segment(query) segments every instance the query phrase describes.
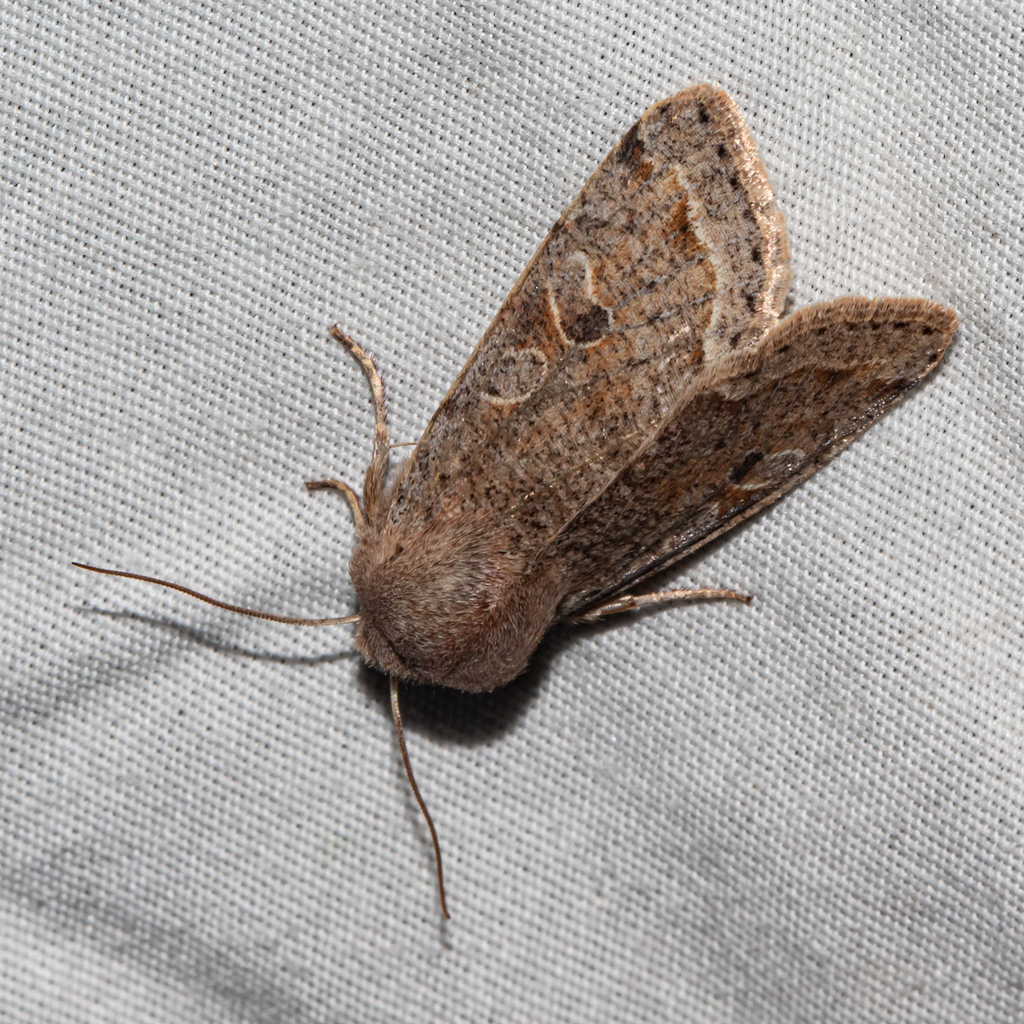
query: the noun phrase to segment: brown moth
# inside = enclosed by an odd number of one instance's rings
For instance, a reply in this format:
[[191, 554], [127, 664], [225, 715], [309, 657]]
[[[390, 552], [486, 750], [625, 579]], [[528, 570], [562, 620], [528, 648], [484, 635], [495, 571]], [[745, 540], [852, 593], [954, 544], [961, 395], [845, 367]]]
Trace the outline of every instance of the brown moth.
[[789, 279], [787, 238], [765, 171], [739, 111], [724, 91], [704, 83], [652, 106], [626, 134], [554, 226], [518, 280], [401, 470], [390, 477], [383, 384], [370, 357], [336, 328], [332, 332], [361, 361], [373, 389], [376, 415], [374, 450], [360, 496], [344, 482], [318, 481], [307, 487], [341, 489], [351, 504], [359, 538], [349, 565], [360, 613], [343, 619], [305, 620], [238, 609], [166, 581], [143, 577], [247, 614], [305, 624], [357, 621], [356, 646], [370, 664], [391, 676], [394, 719], [406, 768], [434, 840], [442, 907], [444, 896], [436, 834], [411, 775], [398, 712], [396, 679], [486, 692], [520, 675], [545, 632], [557, 621], [584, 621], [654, 603], [707, 596], [750, 600], [733, 591], [702, 589], [636, 594], [647, 579], [765, 507], [833, 458], [937, 365], [958, 325], [954, 311], [923, 299], [844, 298], [810, 307], [779, 321]]

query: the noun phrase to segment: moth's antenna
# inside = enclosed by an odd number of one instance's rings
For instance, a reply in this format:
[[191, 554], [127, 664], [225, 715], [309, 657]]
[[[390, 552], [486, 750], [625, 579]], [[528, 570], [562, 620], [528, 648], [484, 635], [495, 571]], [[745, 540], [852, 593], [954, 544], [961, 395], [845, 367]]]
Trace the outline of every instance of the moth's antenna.
[[433, 844], [435, 856], [438, 888], [441, 907], [443, 915], [446, 919], [450, 919], [446, 904], [440, 845], [434, 824], [416, 783], [407, 751], [398, 700], [398, 680], [393, 675], [390, 680], [391, 692], [391, 704], [396, 734], [398, 740], [406, 774], [413, 793], [427, 824]]
[[152, 577], [116, 570], [92, 566], [74, 562], [73, 566], [93, 572], [155, 584], [177, 591], [219, 608], [236, 613], [270, 621], [294, 625], [313, 626], [325, 626], [359, 622], [359, 615], [317, 619], [309, 619], [278, 615], [226, 603], [175, 583]]
[[365, 476], [363, 491], [363, 512], [368, 520], [373, 521], [376, 517], [389, 463], [390, 437], [386, 420], [386, 402], [383, 381], [371, 355], [334, 325], [330, 332], [331, 336], [344, 345], [361, 364], [372, 391], [375, 415], [375, 430], [373, 454]]

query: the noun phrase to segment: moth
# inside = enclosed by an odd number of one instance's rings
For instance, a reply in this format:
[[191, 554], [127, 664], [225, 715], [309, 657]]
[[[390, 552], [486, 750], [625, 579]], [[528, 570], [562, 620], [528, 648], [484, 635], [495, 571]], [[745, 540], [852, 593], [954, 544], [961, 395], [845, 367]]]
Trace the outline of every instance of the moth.
[[98, 570], [169, 586], [230, 610], [303, 625], [356, 622], [355, 645], [368, 663], [391, 676], [393, 714], [406, 772], [433, 839], [442, 909], [447, 917], [438, 837], [411, 772], [398, 709], [398, 680], [487, 692], [519, 676], [547, 630], [558, 621], [589, 621], [645, 605], [694, 598], [750, 599], [730, 589], [643, 591], [649, 579], [774, 501], [837, 455], [938, 364], [958, 324], [953, 310], [923, 299], [847, 297], [805, 308], [779, 321], [790, 276], [786, 231], [760, 158], [737, 107], [723, 90], [704, 83], [655, 104], [634, 124], [554, 225], [515, 285], [405, 463], [392, 474], [384, 386], [372, 358], [336, 327], [331, 331], [360, 361], [371, 385], [375, 409], [374, 446], [361, 495], [341, 480], [310, 481], [307, 488], [340, 490], [351, 506], [358, 538], [349, 566], [359, 614], [308, 621], [239, 608], [165, 581], [112, 570]]

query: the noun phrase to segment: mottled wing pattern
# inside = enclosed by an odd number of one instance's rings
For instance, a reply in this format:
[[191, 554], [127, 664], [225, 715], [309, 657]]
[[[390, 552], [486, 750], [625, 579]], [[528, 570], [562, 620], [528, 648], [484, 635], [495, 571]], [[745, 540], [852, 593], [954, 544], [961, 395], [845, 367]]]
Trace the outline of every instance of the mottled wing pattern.
[[954, 311], [919, 298], [871, 300], [849, 297], [799, 311], [772, 328], [759, 349], [738, 355], [714, 375], [695, 378], [672, 416], [607, 489], [570, 522], [542, 556], [565, 565], [574, 578], [559, 613], [568, 617], [635, 586], [642, 578], [667, 566], [772, 502], [835, 456], [938, 364], [958, 323]]
[[431, 421], [406, 468], [388, 515], [413, 530], [416, 517], [426, 520], [485, 512], [497, 533], [526, 558], [549, 541], [597, 494], [617, 477], [707, 368], [753, 347], [777, 319], [788, 281], [788, 249], [783, 225], [756, 151], [735, 105], [723, 91], [702, 84], [650, 108], [603, 163], [549, 233]]

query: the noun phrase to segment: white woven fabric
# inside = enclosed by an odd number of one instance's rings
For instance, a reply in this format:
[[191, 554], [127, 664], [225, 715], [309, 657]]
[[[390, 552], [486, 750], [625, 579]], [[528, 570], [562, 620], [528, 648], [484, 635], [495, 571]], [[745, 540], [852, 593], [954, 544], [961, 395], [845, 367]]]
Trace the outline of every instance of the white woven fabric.
[[[9, 0], [0, 15], [2, 207], [0, 402], [4, 622], [0, 796], [0, 1020], [56, 1022], [742, 1022], [997, 1023], [1024, 1021], [1024, 761], [1022, 275], [1024, 244], [1024, 41], [1015, 4], [611, 0], [441, 3], [275, 0], [194, 3]], [[795, 306], [848, 293], [923, 295], [955, 306], [964, 324], [938, 374], [831, 466], [673, 577], [752, 591], [754, 604], [677, 607], [548, 638], [527, 677], [488, 697], [405, 691], [410, 752], [443, 840], [453, 921], [441, 926], [426, 834], [402, 776], [381, 679], [359, 666], [345, 627], [315, 632], [241, 619], [156, 588], [78, 573], [72, 559], [162, 575], [238, 602], [289, 614], [343, 614], [355, 605], [345, 568], [354, 533], [341, 495], [305, 493], [302, 480], [337, 475], [358, 484], [370, 452], [372, 413], [362, 373], [325, 333], [335, 320], [377, 355], [389, 382], [394, 439], [413, 442], [548, 227], [646, 105], [703, 79], [722, 83], [745, 112], [789, 223]]]

